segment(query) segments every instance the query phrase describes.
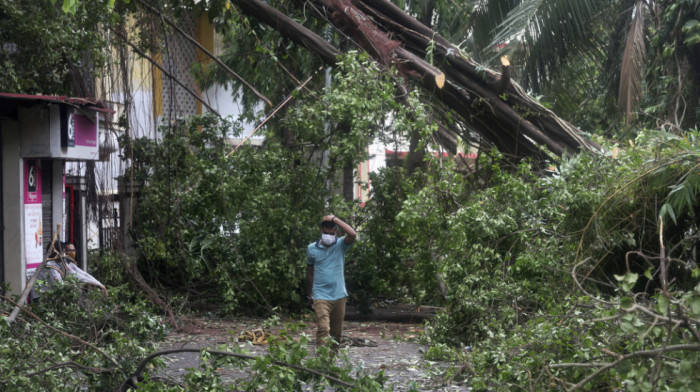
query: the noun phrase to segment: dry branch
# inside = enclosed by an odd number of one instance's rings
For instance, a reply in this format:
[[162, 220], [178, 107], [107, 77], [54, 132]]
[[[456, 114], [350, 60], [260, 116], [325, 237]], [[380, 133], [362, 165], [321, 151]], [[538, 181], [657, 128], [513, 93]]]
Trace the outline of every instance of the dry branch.
[[55, 246], [56, 240], [61, 228], [61, 223], [57, 224], [57, 229], [53, 236], [50, 247], [44, 257], [43, 261], [36, 269], [34, 273], [26, 285], [19, 298], [17, 303], [7, 300], [15, 304], [14, 309], [6, 319], [8, 325], [13, 323], [22, 307], [20, 304], [26, 303], [28, 296], [32, 289], [40, 273], [45, 267], [49, 260], [54, 260], [48, 256], [51, 255], [56, 251]]

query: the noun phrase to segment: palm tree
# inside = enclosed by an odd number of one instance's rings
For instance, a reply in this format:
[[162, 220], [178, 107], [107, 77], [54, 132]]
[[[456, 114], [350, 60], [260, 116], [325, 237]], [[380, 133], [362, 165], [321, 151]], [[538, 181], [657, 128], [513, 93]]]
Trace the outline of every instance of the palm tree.
[[[480, 0], [471, 15], [473, 26], [497, 26], [495, 30], [473, 29], [474, 54], [489, 55], [492, 60], [506, 53], [520, 60], [522, 83], [537, 94], [557, 82], [570, 86], [568, 99], [577, 102], [571, 97], [580, 97], [591, 79], [602, 82], [608, 93], [616, 102], [627, 123], [633, 120], [642, 102], [648, 105], [663, 103], [663, 108], [656, 115], [677, 129], [695, 122], [696, 115], [689, 108], [696, 108], [698, 95], [697, 80], [700, 28], [696, 22], [700, 17], [700, 2], [663, 0]], [[678, 80], [661, 86], [655, 78]], [[567, 95], [558, 95], [558, 99], [567, 100]], [[645, 95], [645, 90], [658, 92]]]

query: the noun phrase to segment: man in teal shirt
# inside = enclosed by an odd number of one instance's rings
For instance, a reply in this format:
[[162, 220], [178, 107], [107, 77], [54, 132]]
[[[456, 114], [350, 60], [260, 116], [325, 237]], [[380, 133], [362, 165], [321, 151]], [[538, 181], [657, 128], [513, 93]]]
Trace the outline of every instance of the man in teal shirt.
[[[318, 326], [316, 342], [318, 347], [326, 342], [329, 335], [334, 339], [333, 350], [337, 351], [342, 335], [347, 293], [344, 278], [344, 270], [345, 254], [356, 238], [356, 231], [346, 223], [331, 214], [323, 217], [320, 225], [321, 233], [321, 238], [307, 247], [307, 299], [316, 313]], [[338, 238], [337, 233], [338, 226], [343, 230], [345, 236]]]

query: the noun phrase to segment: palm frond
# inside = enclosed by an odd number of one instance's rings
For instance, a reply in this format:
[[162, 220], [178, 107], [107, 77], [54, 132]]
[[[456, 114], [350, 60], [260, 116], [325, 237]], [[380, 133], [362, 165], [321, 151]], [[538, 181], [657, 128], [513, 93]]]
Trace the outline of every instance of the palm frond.
[[526, 62], [524, 84], [536, 90], [540, 84], [556, 72], [559, 67], [566, 66], [565, 57], [572, 56], [579, 58], [583, 61], [601, 61], [604, 53], [601, 49], [602, 37], [605, 31], [602, 26], [610, 18], [611, 12], [619, 5], [619, 1], [601, 0], [522, 0], [519, 5], [511, 10], [506, 18], [498, 26], [489, 47], [496, 49], [492, 58], [497, 58], [507, 52], [522, 51]]
[[438, 2], [436, 5], [437, 20], [434, 29], [444, 36], [449, 42], [460, 43], [469, 38], [471, 26], [467, 22], [470, 16], [474, 11], [475, 1], [469, 0], [457, 2], [457, 1], [448, 0]]
[[483, 56], [489, 51], [493, 38], [493, 34], [496, 29], [514, 8], [520, 4], [523, 0], [477, 0], [472, 3], [472, 11], [466, 24], [470, 27], [471, 39], [474, 45], [473, 49], [475, 56], [480, 62], [484, 62]]
[[635, 110], [641, 100], [643, 71], [646, 55], [644, 20], [644, 12], [645, 10], [643, 1], [639, 0], [635, 6], [627, 37], [620, 70], [620, 80], [618, 98], [618, 107], [623, 113], [625, 117], [625, 123], [629, 124]]

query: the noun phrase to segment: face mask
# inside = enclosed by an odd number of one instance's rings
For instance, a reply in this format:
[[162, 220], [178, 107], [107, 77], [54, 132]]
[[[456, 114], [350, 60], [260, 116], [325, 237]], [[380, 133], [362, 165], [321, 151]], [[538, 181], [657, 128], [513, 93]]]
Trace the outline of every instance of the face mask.
[[336, 240], [336, 238], [334, 234], [322, 234], [321, 239], [321, 241], [324, 245], [329, 246], [334, 244]]
[[66, 255], [71, 258], [74, 259], [75, 259], [76, 255], [76, 252], [72, 251], [74, 252], [66, 252]]

